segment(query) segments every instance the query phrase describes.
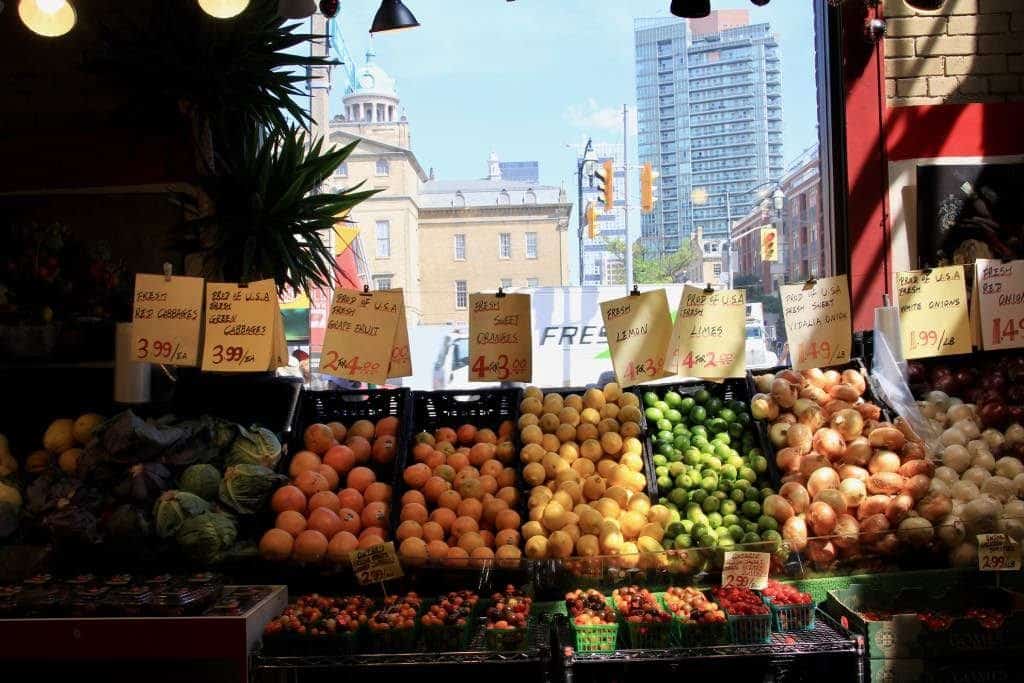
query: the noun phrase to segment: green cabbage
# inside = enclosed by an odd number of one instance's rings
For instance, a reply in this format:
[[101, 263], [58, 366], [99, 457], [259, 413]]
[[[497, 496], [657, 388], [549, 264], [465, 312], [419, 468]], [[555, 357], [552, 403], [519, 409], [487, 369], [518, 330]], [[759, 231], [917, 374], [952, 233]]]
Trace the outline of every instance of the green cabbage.
[[218, 563], [234, 543], [237, 537], [237, 527], [234, 518], [225, 513], [207, 512], [187, 520], [178, 528], [175, 538], [179, 546], [186, 556], [195, 562], [204, 565]]
[[288, 479], [284, 476], [276, 474], [268, 468], [250, 464], [239, 464], [228, 467], [219, 487], [219, 499], [226, 505], [240, 514], [252, 514], [261, 510], [275, 489]]
[[282, 449], [280, 442], [274, 433], [270, 430], [254, 425], [249, 429], [239, 426], [238, 433], [231, 446], [227, 461], [227, 465], [247, 464], [260, 466], [273, 469], [276, 465], [280, 458]]
[[168, 491], [161, 495], [154, 507], [153, 514], [155, 521], [157, 535], [162, 538], [172, 537], [186, 520], [209, 511], [210, 507], [209, 503], [198, 496], [186, 491]]
[[207, 500], [215, 500], [218, 494], [221, 478], [221, 472], [211, 464], [197, 464], [188, 467], [181, 476], [179, 484], [181, 490], [186, 491]]

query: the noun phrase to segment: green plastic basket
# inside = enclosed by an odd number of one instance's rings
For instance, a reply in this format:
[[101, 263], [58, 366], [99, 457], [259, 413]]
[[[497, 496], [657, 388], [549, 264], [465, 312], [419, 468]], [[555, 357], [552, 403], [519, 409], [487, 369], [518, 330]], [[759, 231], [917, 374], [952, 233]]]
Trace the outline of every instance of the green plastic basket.
[[[442, 651], [463, 650], [467, 648], [472, 638], [473, 630], [479, 614], [480, 605], [478, 601], [467, 617], [464, 625], [432, 625], [428, 626], [418, 622], [425, 646], [428, 651]], [[429, 612], [429, 603], [421, 611], [421, 617]]]
[[802, 604], [777, 606], [771, 600], [766, 598], [765, 602], [770, 608], [772, 616], [772, 630], [778, 632], [814, 629], [815, 620], [815, 604]]
[[728, 643], [729, 639], [728, 626], [727, 622], [718, 624], [702, 624], [685, 620], [678, 616], [669, 606], [665, 593], [658, 593], [656, 596], [660, 605], [664, 610], [673, 614], [673, 621], [671, 626], [670, 645], [677, 647], [687, 647], [722, 644]]
[[734, 644], [750, 644], [767, 643], [771, 641], [772, 627], [773, 618], [771, 612], [761, 615], [732, 615], [726, 609], [730, 638]]
[[486, 645], [488, 650], [501, 652], [522, 650], [525, 649], [528, 641], [529, 625], [527, 627], [514, 629], [486, 629]]
[[673, 623], [675, 619], [671, 621], [656, 623], [646, 623], [626, 622], [630, 649], [662, 649], [670, 646]]
[[616, 650], [619, 627], [618, 623], [599, 625], [577, 625], [570, 620], [570, 625], [575, 641], [575, 649], [579, 652], [612, 652]]

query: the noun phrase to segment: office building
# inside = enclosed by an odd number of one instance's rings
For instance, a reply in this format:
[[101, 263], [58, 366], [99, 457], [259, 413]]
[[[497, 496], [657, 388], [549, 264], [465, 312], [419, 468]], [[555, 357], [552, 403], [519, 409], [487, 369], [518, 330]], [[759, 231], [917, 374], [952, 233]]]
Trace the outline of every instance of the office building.
[[714, 12], [707, 19], [688, 22], [677, 18], [637, 19], [635, 26], [635, 41], [640, 162], [650, 162], [659, 173], [659, 200], [653, 213], [642, 217], [641, 236], [644, 251], [653, 256], [679, 250], [699, 225], [705, 242], [728, 240], [730, 222], [748, 214], [762, 196], [765, 188], [777, 183], [783, 172], [782, 135], [781, 66], [778, 43], [768, 24], [749, 25], [747, 11]]
[[499, 162], [499, 166], [501, 178], [505, 180], [512, 181], [532, 183], [539, 183], [539, 162], [535, 161], [512, 161], [508, 162]]

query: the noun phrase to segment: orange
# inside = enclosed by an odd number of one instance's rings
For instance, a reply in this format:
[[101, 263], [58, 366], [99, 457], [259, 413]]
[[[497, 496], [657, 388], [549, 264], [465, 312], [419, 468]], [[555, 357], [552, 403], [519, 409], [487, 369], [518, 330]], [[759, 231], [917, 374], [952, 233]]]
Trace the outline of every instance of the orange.
[[326, 491], [330, 488], [327, 479], [314, 470], [305, 470], [298, 475], [294, 481], [294, 485], [300, 489], [308, 498], [318, 492]]
[[475, 479], [480, 476], [477, 468], [470, 465], [458, 471], [455, 478], [452, 483], [456, 487], [460, 487], [464, 481], [471, 479]]
[[364, 527], [371, 527], [376, 526], [383, 527], [388, 525], [388, 507], [385, 503], [379, 502], [373, 502], [367, 504], [361, 514], [361, 519]]
[[407, 538], [413, 537], [422, 538], [423, 536], [423, 528], [419, 523], [412, 520], [407, 520], [400, 523], [395, 533], [396, 540], [403, 541]]
[[331, 491], [337, 490], [340, 480], [338, 473], [331, 467], [325, 464], [322, 464], [317, 467], [315, 471], [325, 478], [328, 483], [328, 489]]
[[334, 440], [342, 443], [345, 439], [347, 434], [347, 427], [339, 422], [335, 421], [333, 422], [329, 422], [326, 426], [331, 429]]
[[278, 514], [275, 523], [275, 527], [288, 532], [291, 536], [296, 537], [306, 528], [306, 519], [304, 515], [299, 512], [292, 510], [287, 510]]
[[430, 513], [430, 521], [439, 525], [442, 529], [444, 533], [448, 533], [451, 529], [457, 517], [456, 512], [446, 508], [439, 508]]
[[307, 524], [307, 528], [321, 532], [327, 538], [331, 538], [338, 532], [343, 530], [342, 523], [338, 514], [327, 508], [321, 507], [311, 512]]
[[470, 554], [470, 556], [473, 560], [475, 564], [485, 564], [489, 561], [494, 559], [494, 553], [489, 547], [481, 546], [473, 550]]
[[377, 438], [373, 444], [371, 454], [373, 461], [379, 464], [387, 464], [393, 461], [395, 456], [396, 440], [395, 436], [385, 435]]
[[428, 455], [423, 462], [432, 470], [446, 462], [447, 455], [440, 451], [435, 450]]
[[392, 495], [392, 487], [382, 482], [374, 482], [369, 485], [363, 493], [364, 500], [368, 503], [371, 502], [383, 502], [387, 503], [391, 501]]
[[358, 549], [366, 549], [376, 545], [382, 544], [385, 540], [380, 536], [372, 533], [361, 536], [358, 543]]
[[482, 520], [487, 527], [493, 527], [497, 515], [503, 510], [508, 510], [508, 505], [502, 500], [497, 498], [493, 498], [483, 505]]
[[345, 444], [353, 451], [357, 463], [365, 463], [369, 461], [371, 453], [371, 446], [368, 440], [362, 436], [354, 435], [354, 437], [351, 432]]
[[469, 463], [479, 468], [485, 462], [493, 458], [496, 450], [492, 444], [486, 443], [478, 443], [472, 447], [469, 453]]
[[327, 556], [328, 560], [336, 564], [345, 565], [349, 562], [348, 554], [352, 551], [358, 549], [358, 538], [351, 533], [346, 531], [340, 531], [331, 539], [328, 545]]
[[447, 427], [440, 427], [435, 432], [435, 438], [437, 442], [446, 441], [450, 443], [455, 443], [457, 439], [455, 430]]
[[455, 546], [448, 549], [446, 559], [446, 563], [448, 566], [459, 567], [465, 567], [469, 558], [469, 554], [461, 548]]
[[427, 457], [434, 452], [433, 445], [423, 442], [419, 442], [413, 448], [413, 457], [416, 462], [425, 462]]
[[337, 495], [330, 491], [320, 491], [311, 496], [308, 503], [308, 510], [311, 512], [319, 508], [326, 508], [331, 510], [336, 513], [340, 511], [341, 505]]
[[507, 420], [503, 421], [499, 427], [498, 434], [499, 438], [504, 439], [508, 439], [511, 435], [515, 427], [512, 421]]
[[365, 491], [369, 485], [376, 481], [376, 477], [373, 471], [365, 467], [355, 467], [349, 474], [347, 480], [348, 487], [354, 488], [361, 493]]
[[451, 490], [447, 490], [438, 496], [437, 500], [437, 504], [439, 507], [446, 508], [453, 510], [457, 510], [462, 500], [461, 496], [457, 491]]
[[498, 481], [494, 476], [486, 475], [482, 475], [479, 479], [480, 484], [485, 494], [490, 494], [492, 495], [498, 491]]
[[443, 464], [433, 468], [433, 475], [441, 478], [449, 482], [455, 481], [454, 480], [456, 473], [454, 469], [449, 465]]
[[445, 541], [441, 540], [432, 540], [427, 543], [427, 549], [428, 557], [433, 560], [441, 560], [447, 557], [449, 547]]
[[342, 445], [338, 445], [330, 448], [324, 455], [323, 462], [336, 471], [339, 475], [343, 475], [350, 471], [355, 464], [355, 455], [350, 447]]
[[478, 532], [474, 531], [469, 531], [460, 535], [458, 542], [458, 546], [468, 552], [472, 555], [477, 548], [486, 547], [484, 540]]
[[459, 516], [452, 525], [452, 533], [456, 536], [460, 537], [467, 533], [474, 532], [478, 532], [479, 526], [476, 519], [466, 516]]
[[484, 428], [477, 431], [475, 439], [476, 443], [484, 443], [493, 445], [497, 444], [498, 440], [497, 436], [494, 431], [488, 428]]
[[412, 520], [422, 524], [426, 522], [429, 518], [426, 507], [418, 503], [410, 503], [403, 506], [400, 516], [400, 521]]
[[490, 459], [482, 463], [479, 468], [481, 475], [488, 475], [497, 478], [504, 468], [501, 462], [496, 459]]
[[304, 444], [306, 448], [316, 454], [323, 454], [331, 447], [335, 437], [330, 427], [320, 423], [315, 423], [308, 426], [304, 432]]
[[500, 462], [504, 464], [509, 464], [515, 459], [515, 445], [510, 441], [503, 441], [497, 445], [494, 457]]
[[459, 504], [456, 510], [457, 516], [467, 516], [477, 520], [481, 519], [482, 513], [482, 503], [475, 499], [464, 499]]
[[365, 503], [362, 493], [353, 488], [346, 488], [338, 493], [338, 498], [341, 508], [347, 508], [355, 511], [361, 513]]
[[393, 416], [389, 416], [381, 419], [377, 422], [375, 429], [375, 434], [378, 438], [382, 436], [395, 436], [399, 427], [399, 420]]
[[293, 458], [289, 466], [289, 475], [293, 478], [297, 477], [301, 472], [308, 470], [315, 470], [321, 463], [320, 457], [316, 453], [306, 450], [297, 452]]
[[370, 420], [361, 419], [353, 423], [349, 430], [349, 436], [353, 435], [361, 437], [368, 440], [374, 438], [375, 426]]
[[511, 509], [506, 509], [498, 512], [494, 523], [497, 529], [502, 530], [514, 530], [519, 528], [520, 524], [520, 515], [515, 511]]
[[418, 489], [422, 488], [427, 481], [431, 476], [431, 469], [426, 463], [417, 463], [406, 468], [403, 474], [403, 479], [406, 484], [413, 488]]
[[420, 491], [416, 490], [409, 490], [404, 493], [401, 500], [403, 506], [410, 503], [418, 503], [426, 507], [426, 499]]
[[447, 455], [446, 459], [446, 463], [453, 468], [456, 473], [457, 473], [469, 465], [469, 459], [467, 454], [458, 452]]
[[457, 436], [459, 443], [468, 444], [474, 443], [476, 437], [477, 431], [476, 427], [466, 424], [458, 428]]
[[557, 452], [561, 446], [561, 442], [558, 437], [553, 434], [545, 434], [542, 438], [540, 444], [546, 452]]
[[432, 521], [430, 521], [420, 526], [421, 532], [421, 537], [428, 542], [434, 540], [442, 540], [445, 535], [445, 531], [439, 523]]
[[362, 529], [362, 525], [360, 513], [351, 509], [343, 508], [338, 515], [341, 523], [340, 530], [348, 531], [353, 534], [359, 534]]
[[304, 493], [297, 487], [293, 485], [286, 485], [276, 490], [271, 499], [271, 506], [274, 511], [278, 513], [288, 510], [293, 510], [302, 513], [306, 511], [307, 507], [307, 499]]
[[520, 542], [520, 535], [518, 529], [501, 529], [495, 536], [494, 542], [496, 547], [500, 547], [504, 545], [508, 545], [519, 548]]
[[413, 439], [416, 444], [424, 443], [433, 446], [436, 441], [434, 436], [428, 432], [424, 431], [415, 435]]
[[326, 554], [328, 542], [326, 537], [318, 531], [306, 529], [295, 539], [293, 550], [294, 557], [297, 561], [305, 563], [317, 563], [321, 561]]
[[386, 529], [379, 527], [369, 527], [362, 530], [359, 535], [359, 540], [361, 541], [368, 536], [374, 536], [386, 541], [389, 535]]
[[486, 547], [494, 547], [494, 534], [489, 530], [485, 529], [482, 529], [478, 532]]
[[497, 492], [496, 497], [504, 501], [510, 508], [515, 506], [518, 502], [519, 498], [519, 493], [513, 486], [504, 486]]
[[452, 443], [448, 441], [439, 441], [434, 449], [444, 453], [446, 456], [458, 450], [464, 450], [462, 449], [456, 449]]
[[451, 484], [443, 478], [436, 476], [431, 476], [424, 485], [422, 490], [428, 502], [435, 503], [441, 494], [451, 488]]

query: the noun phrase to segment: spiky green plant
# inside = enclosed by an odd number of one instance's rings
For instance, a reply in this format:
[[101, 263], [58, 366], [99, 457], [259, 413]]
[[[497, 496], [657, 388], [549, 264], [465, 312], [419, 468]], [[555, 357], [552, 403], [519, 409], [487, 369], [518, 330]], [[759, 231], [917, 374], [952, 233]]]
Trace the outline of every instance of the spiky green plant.
[[350, 154], [358, 142], [340, 148], [324, 150], [322, 138], [307, 145], [307, 136], [293, 127], [265, 136], [251, 130], [230, 155], [220, 160], [223, 172], [205, 177], [199, 185], [213, 203], [212, 213], [187, 221], [185, 237], [180, 245], [187, 252], [202, 253], [206, 275], [233, 282], [244, 282], [272, 278], [280, 291], [289, 288], [309, 294], [316, 287], [334, 288], [337, 267], [330, 245], [324, 238], [351, 208], [380, 191], [359, 189], [362, 184], [334, 193], [317, 193], [321, 186]]

